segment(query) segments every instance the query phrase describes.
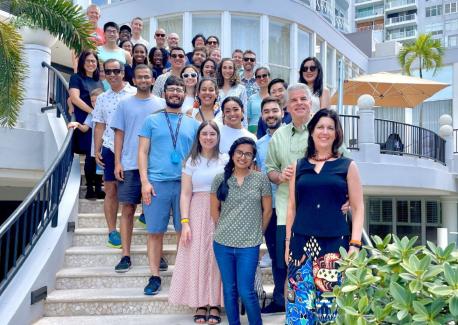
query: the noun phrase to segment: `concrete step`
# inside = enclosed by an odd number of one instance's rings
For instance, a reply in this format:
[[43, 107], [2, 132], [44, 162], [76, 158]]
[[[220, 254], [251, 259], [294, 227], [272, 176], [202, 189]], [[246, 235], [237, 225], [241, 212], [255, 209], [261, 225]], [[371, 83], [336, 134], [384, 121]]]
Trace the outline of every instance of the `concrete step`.
[[[100, 267], [70, 268], [61, 269], [56, 275], [56, 290], [79, 289], [124, 288], [140, 287], [145, 286], [151, 274], [148, 266], [138, 266], [132, 267], [127, 273], [116, 273], [113, 266], [104, 266]], [[169, 265], [168, 270], [161, 272], [162, 284], [162, 288], [169, 288], [175, 265]], [[263, 285], [272, 285], [273, 283], [271, 268], [261, 269], [263, 278]]]
[[[102, 211], [98, 213], [79, 213], [76, 223], [76, 229], [87, 228], [106, 228], [107, 226], [105, 217]], [[135, 220], [134, 227], [144, 229], [146, 226], [138, 222], [138, 218], [141, 212], [135, 212]], [[120, 225], [121, 213], [118, 211], [117, 218], [117, 228], [119, 231]], [[169, 219], [169, 225], [173, 224], [172, 223], [172, 219]]]
[[[108, 238], [108, 230], [105, 226], [105, 228], [76, 228], [73, 238], [73, 246], [106, 246]], [[134, 245], [146, 245], [147, 239], [147, 233], [145, 229], [137, 222], [135, 224], [139, 226], [133, 230], [132, 243]], [[176, 235], [173, 226], [169, 224], [169, 229], [164, 235], [164, 244], [176, 244]]]
[[[99, 199], [95, 200], [81, 199], [80, 197], [79, 202], [79, 213], [103, 213], [103, 202], [104, 200]], [[137, 204], [137, 213], [140, 214], [141, 212], [141, 204]], [[119, 212], [120, 210], [121, 212], [121, 206], [120, 208]]]
[[[56, 317], [44, 317], [33, 324], [35, 325], [117, 325], [150, 325], [154, 324], [161, 325], [165, 324], [170, 325], [195, 325], [192, 317], [193, 313], [191, 314], [183, 314], [169, 315], [163, 314], [141, 315], [126, 315], [104, 316], [78, 316]], [[279, 314], [277, 315], [262, 315], [264, 325], [273, 325], [284, 324], [285, 318], [285, 314]], [[248, 321], [246, 315], [241, 317], [241, 325], [248, 325]], [[227, 324], [227, 319], [223, 316], [222, 324]]]
[[[74, 246], [66, 250], [65, 257], [65, 267], [86, 267], [109, 266], [114, 267], [119, 261], [121, 257], [121, 250], [113, 248], [100, 246]], [[132, 265], [135, 266], [148, 265], [146, 251], [146, 245], [132, 245], [131, 250], [131, 255]], [[176, 250], [176, 245], [172, 245], [168, 244], [163, 246], [163, 254], [170, 265], [175, 264]], [[261, 244], [261, 257], [267, 250], [265, 244]]]
[[[100, 315], [139, 315], [162, 314], [185, 314], [192, 315], [195, 309], [185, 306], [170, 305], [168, 301], [168, 288], [162, 289], [156, 296], [147, 296], [143, 294], [143, 286], [138, 288], [126, 288], [92, 289], [56, 290], [52, 292], [47, 296], [45, 304], [45, 316], [77, 316]], [[265, 288], [268, 297], [272, 297], [273, 286], [267, 285]]]

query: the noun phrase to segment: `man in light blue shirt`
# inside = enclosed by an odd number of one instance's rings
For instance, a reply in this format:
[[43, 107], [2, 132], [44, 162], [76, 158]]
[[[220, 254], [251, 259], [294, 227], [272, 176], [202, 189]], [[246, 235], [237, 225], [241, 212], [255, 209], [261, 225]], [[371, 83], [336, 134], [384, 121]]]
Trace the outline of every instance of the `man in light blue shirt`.
[[122, 256], [121, 260], [115, 268], [115, 272], [126, 272], [131, 268], [130, 250], [134, 219], [134, 214], [136, 209], [136, 205], [141, 202], [141, 185], [137, 162], [138, 144], [138, 134], [147, 116], [164, 108], [165, 106], [164, 100], [152, 95], [150, 90], [152, 83], [152, 73], [148, 66], [142, 64], [135, 67], [133, 81], [137, 87], [137, 91], [136, 95], [125, 98], [120, 101], [117, 109], [114, 113], [111, 120], [110, 126], [115, 132], [114, 144], [115, 164], [114, 174], [118, 182], [118, 201], [122, 206], [121, 223]]
[[[263, 308], [261, 312], [265, 314], [271, 314], [285, 311], [284, 285], [286, 278], [286, 269], [284, 266], [283, 255], [276, 253], [276, 236], [277, 220], [275, 208], [275, 192], [277, 188], [276, 184], [272, 183], [272, 189], [273, 205], [272, 216], [268, 226], [265, 232], [265, 237], [269, 255], [272, 261], [272, 272], [274, 283], [273, 299], [271, 303]], [[270, 141], [274, 132], [282, 125], [283, 111], [279, 99], [275, 97], [269, 96], [263, 99], [261, 103], [261, 117], [263, 121], [267, 126], [267, 133], [256, 142], [257, 152], [256, 161], [262, 172], [267, 174], [267, 170], [265, 162]]]
[[173, 213], [173, 222], [179, 243], [181, 228], [180, 201], [182, 163], [190, 152], [199, 124], [196, 120], [181, 113], [181, 109], [185, 96], [185, 85], [182, 79], [171, 75], [166, 81], [164, 87], [164, 92], [166, 103], [166, 109], [160, 113], [149, 116], [138, 133], [139, 137], [138, 162], [142, 188], [143, 205], [147, 228], [147, 251], [150, 268], [152, 274], [144, 290], [144, 295], [155, 295], [161, 290], [161, 280], [159, 272], [164, 233], [167, 231], [171, 209]]

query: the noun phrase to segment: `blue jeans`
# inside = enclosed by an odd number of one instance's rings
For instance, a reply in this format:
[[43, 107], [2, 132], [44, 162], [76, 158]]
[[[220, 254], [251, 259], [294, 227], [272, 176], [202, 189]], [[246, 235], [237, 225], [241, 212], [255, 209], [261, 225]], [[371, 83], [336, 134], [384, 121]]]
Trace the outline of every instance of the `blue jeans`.
[[243, 248], [238, 248], [222, 245], [214, 241], [213, 245], [215, 255], [221, 275], [223, 288], [224, 303], [228, 320], [230, 325], [240, 325], [240, 321], [238, 301], [239, 294], [245, 307], [250, 325], [258, 325], [262, 324], [260, 309], [257, 294], [254, 288], [255, 274], [259, 256], [259, 246]]

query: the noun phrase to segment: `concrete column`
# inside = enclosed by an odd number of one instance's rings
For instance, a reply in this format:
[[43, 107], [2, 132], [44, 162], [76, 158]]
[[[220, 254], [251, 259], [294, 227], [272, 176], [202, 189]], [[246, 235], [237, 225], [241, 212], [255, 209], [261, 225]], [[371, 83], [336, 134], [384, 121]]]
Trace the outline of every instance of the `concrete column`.
[[328, 83], [327, 78], [327, 72], [329, 67], [327, 65], [327, 41], [325, 40], [324, 39], [321, 45], [321, 62], [323, 73], [323, 85], [326, 87]]
[[183, 17], [183, 32], [182, 47], [186, 50], [184, 51], [189, 52], [193, 50], [191, 42], [193, 36], [192, 33], [192, 14], [189, 12], [184, 12]]
[[452, 100], [453, 106], [452, 104], [453, 109], [452, 113], [453, 123], [453, 127], [454, 129], [458, 129], [458, 62], [453, 63], [452, 77], [453, 75], [452, 88]]
[[268, 65], [269, 61], [269, 17], [266, 15], [262, 15], [260, 18], [260, 25], [261, 47], [261, 52], [259, 56], [258, 55], [260, 64], [264, 65]]
[[158, 22], [156, 17], [155, 16], [151, 16], [149, 20], [149, 28], [150, 32], [149, 39], [150, 46], [151, 48], [156, 46], [156, 42], [154, 37], [155, 35], [155, 31], [157, 30], [158, 26]]
[[453, 242], [458, 243], [458, 238], [457, 234], [458, 230], [458, 197], [456, 196], [441, 197], [442, 209], [442, 216], [443, 228], [447, 228], [448, 234], [448, 244]]
[[231, 57], [232, 53], [231, 52], [231, 16], [229, 11], [224, 11], [222, 14], [221, 35], [221, 50], [222, 58], [227, 57]]
[[46, 116], [41, 112], [41, 108], [47, 106], [48, 72], [47, 68], [42, 67], [41, 62], [51, 63], [51, 47], [56, 41], [48, 31], [25, 28], [21, 28], [21, 33], [23, 37], [24, 47], [23, 56], [25, 64], [28, 68], [24, 84], [25, 88], [25, 94], [23, 104], [21, 108], [18, 120], [16, 127], [25, 129], [45, 131], [47, 124], [45, 121]]
[[375, 102], [374, 98], [370, 95], [366, 94], [359, 97], [358, 101], [359, 113], [360, 117], [358, 123], [358, 144], [360, 149], [359, 152], [362, 161], [366, 161], [375, 162], [379, 161], [380, 157], [380, 146], [375, 143], [375, 113], [373, 107]]
[[310, 55], [311, 57], [315, 57], [316, 55], [316, 42], [317, 36], [316, 32], [312, 32], [310, 36]]
[[289, 83], [292, 84], [296, 82], [299, 69], [300, 59], [298, 56], [298, 27], [297, 23], [292, 23], [290, 29], [290, 68], [291, 66], [290, 74], [290, 78]]

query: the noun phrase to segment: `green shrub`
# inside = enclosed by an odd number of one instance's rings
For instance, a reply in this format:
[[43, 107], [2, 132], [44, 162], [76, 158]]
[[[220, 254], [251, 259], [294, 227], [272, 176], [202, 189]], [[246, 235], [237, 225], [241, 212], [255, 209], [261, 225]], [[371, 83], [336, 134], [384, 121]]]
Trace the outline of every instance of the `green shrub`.
[[340, 251], [342, 257], [340, 266], [343, 276], [342, 284], [329, 294], [335, 296], [338, 313], [337, 324], [429, 324], [433, 325], [455, 324], [458, 319], [458, 254], [454, 250], [456, 244], [450, 244], [447, 248], [443, 249], [430, 242], [426, 246], [415, 246], [418, 237], [400, 239], [394, 235], [387, 235], [383, 240], [377, 236], [373, 236], [374, 247], [365, 247], [360, 253], [349, 256], [345, 250]]

